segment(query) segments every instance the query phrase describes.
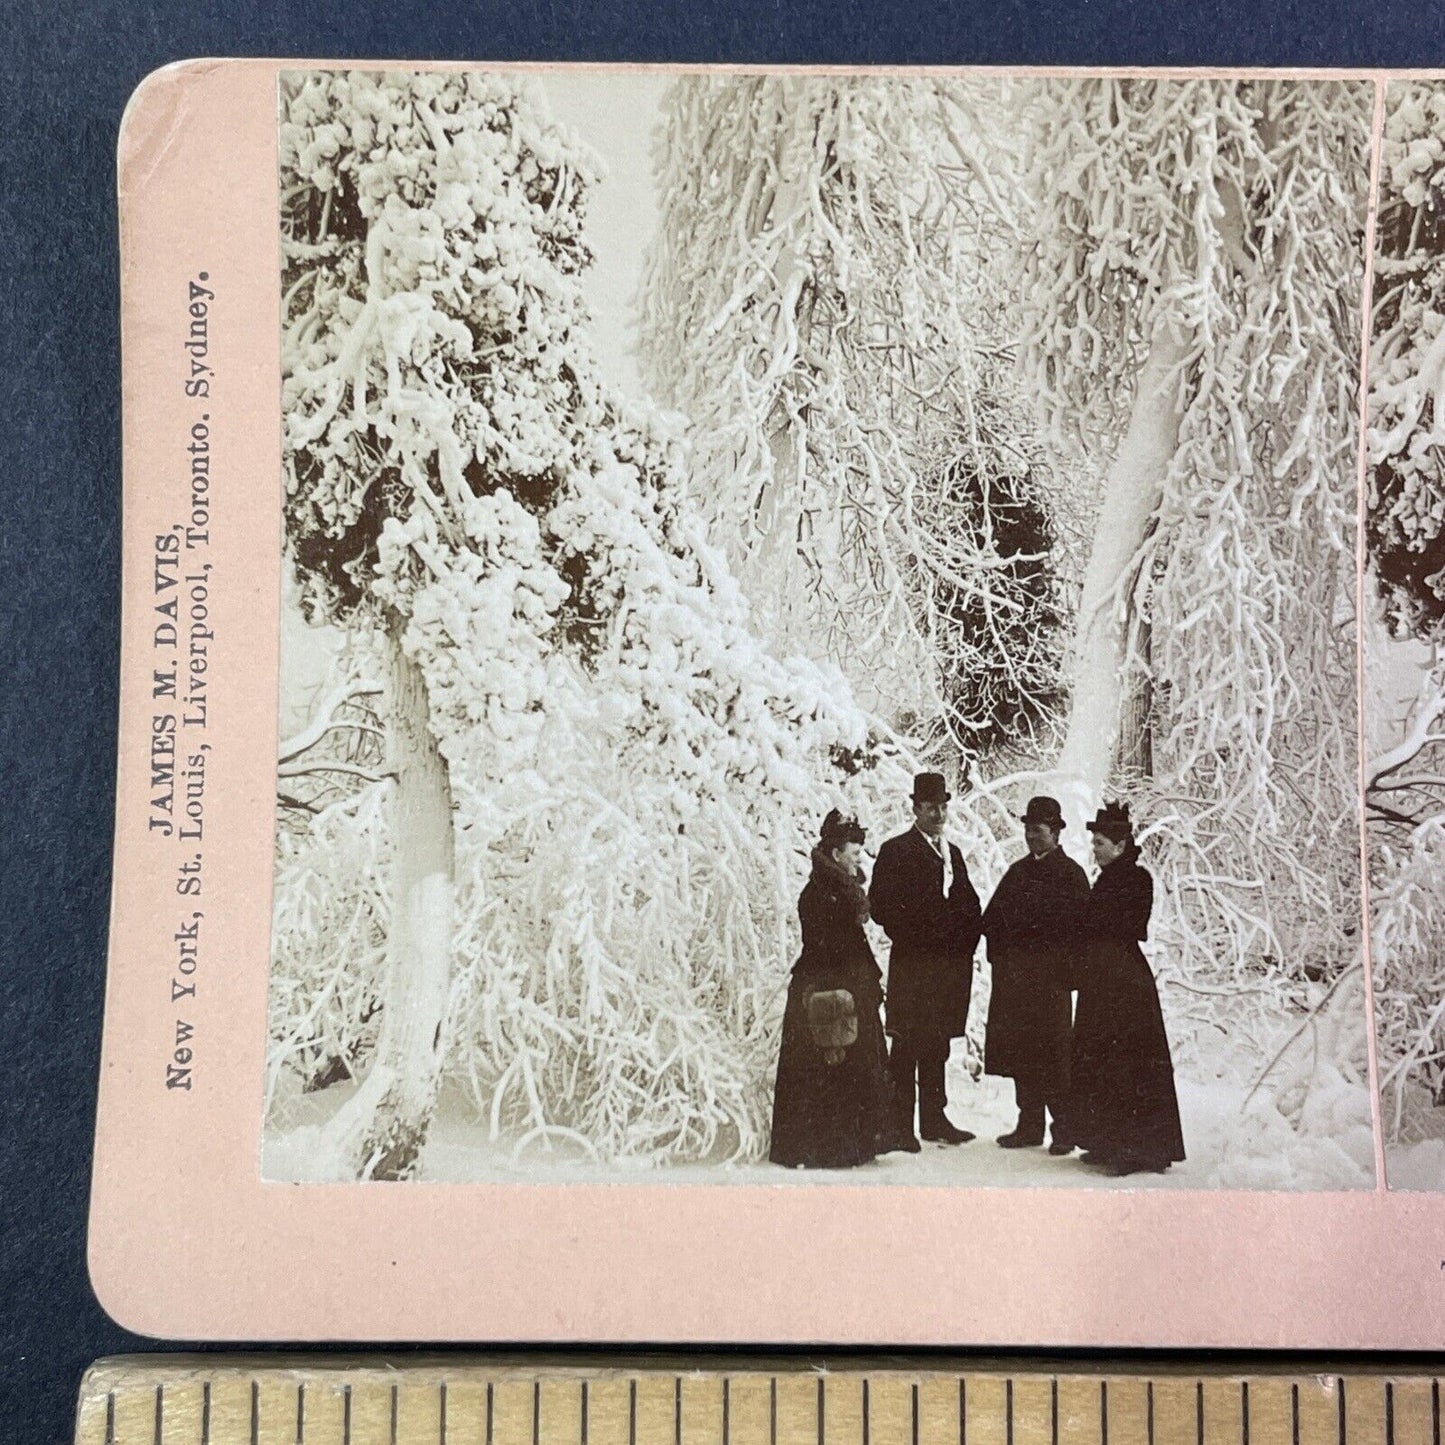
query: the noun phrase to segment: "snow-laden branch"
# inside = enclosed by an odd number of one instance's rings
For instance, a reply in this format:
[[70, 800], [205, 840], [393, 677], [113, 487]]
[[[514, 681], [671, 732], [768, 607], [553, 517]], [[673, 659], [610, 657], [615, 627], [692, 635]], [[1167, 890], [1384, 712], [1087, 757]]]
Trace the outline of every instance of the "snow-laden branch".
[[1445, 730], [1437, 730], [1435, 725], [1445, 714], [1445, 691], [1436, 686], [1432, 695], [1425, 699], [1412, 711], [1404, 737], [1395, 745], [1369, 760], [1366, 772], [1367, 788], [1376, 788], [1386, 778], [1417, 758], [1424, 749], [1434, 743], [1445, 742]]
[[307, 760], [282, 764], [278, 769], [278, 777], [283, 779], [330, 774], [358, 778], [366, 782], [373, 783], [383, 781], [382, 776], [373, 770], [356, 765], [337, 761]]
[[357, 728], [365, 725], [349, 720], [338, 721], [338, 714], [344, 706], [362, 697], [377, 697], [382, 689], [378, 682], [363, 680], [347, 680], [331, 690], [322, 700], [314, 717], [302, 728], [278, 745], [278, 763], [284, 766], [315, 746], [336, 727]]
[[[691, 419], [690, 494], [733, 559], [760, 623], [787, 644], [831, 658], [899, 712], [938, 721], [954, 749], [1024, 744], [1051, 729], [1056, 705], [1060, 556], [1049, 528], [1052, 477], [1011, 374], [1010, 300], [1018, 222], [1013, 168], [993, 163], [1003, 124], [995, 82], [684, 77], [669, 93], [661, 154], [662, 219], [645, 267], [640, 358], [655, 394]], [[1012, 539], [1005, 518], [1010, 507], [1017, 525], [1027, 508], [1044, 533]]]

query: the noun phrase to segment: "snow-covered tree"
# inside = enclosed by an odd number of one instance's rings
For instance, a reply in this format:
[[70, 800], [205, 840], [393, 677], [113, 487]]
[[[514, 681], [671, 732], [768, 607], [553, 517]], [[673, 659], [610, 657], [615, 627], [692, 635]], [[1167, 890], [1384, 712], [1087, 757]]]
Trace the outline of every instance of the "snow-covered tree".
[[[287, 530], [312, 610], [341, 621], [363, 611], [384, 632], [392, 846], [385, 1002], [377, 1058], [339, 1125], [340, 1150], [364, 1172], [385, 1176], [408, 1172], [423, 1141], [437, 1086], [440, 1039], [449, 982], [453, 884], [452, 787], [432, 718], [431, 688], [412, 624], [418, 594], [482, 560], [487, 542], [476, 513], [484, 496], [511, 487], [543, 506], [563, 481], [603, 414], [600, 398], [567, 369], [566, 335], [582, 318], [573, 278], [585, 262], [579, 201], [591, 162], [566, 146], [525, 95], [481, 78], [318, 73], [283, 84], [281, 129]], [[382, 568], [380, 543], [409, 526], [410, 553]]]
[[1368, 532], [1370, 560], [1395, 633], [1435, 638], [1445, 633], [1445, 347], [1445, 88], [1428, 81], [1391, 86], [1382, 147], [1371, 328]]
[[1069, 720], [1058, 769], [1076, 817], [1111, 790], [1133, 795], [1149, 826], [1173, 915], [1164, 921], [1165, 953], [1185, 974], [1265, 968], [1293, 976], [1331, 974], [1359, 956], [1354, 663], [1354, 553], [1362, 245], [1367, 200], [1371, 86], [1353, 82], [1057, 79], [1041, 83], [1027, 107], [1031, 244], [1022, 291], [1029, 314], [1023, 350], [1027, 389], [1041, 400], [1057, 446], [1093, 458], [1101, 478], [1072, 651]]
[[[1393, 1134], [1408, 1137], [1418, 1122], [1416, 1104], [1445, 1095], [1445, 704], [1445, 89], [1437, 82], [1400, 82], [1389, 87], [1382, 144], [1370, 344], [1367, 524], [1369, 574], [1381, 616], [1366, 657], [1373, 676], [1365, 797], [1372, 830], [1372, 925], [1381, 1079]], [[1391, 676], [1414, 679], [1413, 697], [1386, 697]]]
[[[273, 982], [273, 1074], [337, 1045], [347, 1072], [370, 1051], [364, 1078], [315, 1143], [341, 1177], [399, 1177], [414, 1171], [445, 1072], [467, 1087], [498, 1133], [574, 1140], [605, 1155], [757, 1154], [765, 1131], [767, 1049], [794, 943], [793, 903], [810, 840], [825, 809], [842, 803], [866, 814], [905, 791], [908, 759], [855, 704], [838, 671], [774, 658], [749, 633], [747, 607], [725, 564], [678, 505], [679, 456], [661, 429], [608, 397], [591, 356], [578, 277], [589, 259], [582, 232], [593, 159], [550, 120], [534, 82], [489, 74], [311, 73], [283, 86], [282, 142], [287, 535], [312, 613], [346, 629], [381, 660], [386, 776], [335, 800], [304, 792], [307, 827], [279, 832]], [[331, 778], [363, 677], [322, 698], [317, 718], [290, 741], [283, 764]]]
[[1015, 204], [990, 143], [999, 140], [997, 80], [777, 76], [681, 77], [669, 92], [657, 158], [661, 218], [643, 279], [640, 358], [652, 393], [691, 420], [690, 488], [770, 634], [837, 662], [880, 710], [968, 753], [1034, 746], [1047, 739], [1057, 714], [1063, 588], [1050, 502], [1052, 477], [1011, 377], [1006, 318]]

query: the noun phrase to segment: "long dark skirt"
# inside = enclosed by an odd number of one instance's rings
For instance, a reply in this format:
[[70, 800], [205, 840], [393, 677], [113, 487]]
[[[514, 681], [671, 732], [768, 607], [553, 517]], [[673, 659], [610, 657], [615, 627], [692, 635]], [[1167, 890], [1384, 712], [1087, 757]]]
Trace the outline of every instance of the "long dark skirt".
[[1069, 1132], [1076, 1144], [1108, 1161], [1157, 1168], [1186, 1158], [1169, 1045], [1153, 974], [1138, 947], [1106, 942], [1093, 946], [1079, 990], [1072, 1045]]
[[[888, 1126], [890, 1094], [886, 1069], [886, 1050], [876, 991], [861, 980], [853, 991], [858, 1008], [858, 1036], [841, 1062], [830, 1065], [814, 1042], [805, 1015], [805, 997], [820, 985], [816, 978], [801, 978], [795, 972], [789, 988], [777, 1072], [769, 1158], [788, 1167], [843, 1168], [866, 1163], [880, 1153]], [[847, 979], [834, 979], [824, 987], [850, 987]]]

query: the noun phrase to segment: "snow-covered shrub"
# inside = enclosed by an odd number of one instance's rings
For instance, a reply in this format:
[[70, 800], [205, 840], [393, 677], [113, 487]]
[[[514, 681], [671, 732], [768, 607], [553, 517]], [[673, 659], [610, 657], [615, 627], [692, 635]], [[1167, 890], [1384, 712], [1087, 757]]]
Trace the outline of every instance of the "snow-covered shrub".
[[[544, 557], [538, 526], [502, 493], [481, 507], [493, 530], [478, 546], [490, 560], [460, 607], [453, 588], [430, 583], [417, 594], [408, 642], [425, 661], [457, 803], [458, 912], [448, 1068], [467, 1080], [477, 1107], [509, 1138], [532, 1133], [580, 1139], [603, 1157], [757, 1156], [766, 1146], [771, 1074], [786, 976], [797, 951], [796, 900], [822, 813], [841, 805], [871, 821], [896, 808], [910, 781], [899, 747], [869, 725], [836, 669], [777, 659], [749, 633], [747, 609], [723, 559], [691, 524], [665, 514], [650, 478], [637, 464], [609, 456], [547, 514], [557, 551]], [[586, 564], [595, 637], [585, 649], [566, 638], [564, 577], [574, 561]], [[850, 774], [843, 759], [866, 760]]]
[[269, 1032], [267, 1100], [270, 1109], [285, 1075], [291, 1075], [299, 1089], [307, 1092], [362, 1073], [376, 1045], [383, 987], [390, 900], [384, 884], [388, 845], [381, 788], [372, 786], [331, 807], [304, 825], [278, 827], [273, 881], [274, 919], [268, 1005]]
[[1407, 1141], [1425, 1134], [1438, 1135], [1439, 1127], [1429, 1128], [1427, 1112], [1445, 1102], [1445, 911], [1439, 902], [1445, 871], [1445, 815], [1437, 815], [1413, 830], [1400, 844], [1382, 841], [1376, 846], [1372, 872], [1372, 935], [1380, 1076], [1386, 1122], [1391, 1138]]

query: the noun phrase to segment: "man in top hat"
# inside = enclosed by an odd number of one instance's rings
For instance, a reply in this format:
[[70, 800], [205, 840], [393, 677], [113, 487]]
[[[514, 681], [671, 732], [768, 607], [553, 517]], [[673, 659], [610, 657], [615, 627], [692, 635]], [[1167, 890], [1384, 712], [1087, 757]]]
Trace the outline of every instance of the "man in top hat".
[[976, 1136], [952, 1124], [946, 1116], [945, 1068], [953, 1038], [965, 1033], [981, 914], [980, 905], [959, 849], [943, 837], [950, 796], [943, 775], [925, 772], [916, 777], [912, 797], [914, 824], [909, 830], [886, 841], [878, 851], [870, 891], [871, 912], [891, 940], [885, 1012], [891, 1043], [889, 1070], [893, 1086], [897, 1134], [894, 1146], [915, 1153], [921, 1148], [914, 1134], [915, 1100], [922, 1139], [956, 1145]]
[[1042, 1145], [1046, 1109], [1053, 1121], [1050, 1153], [1061, 1155], [1072, 1151], [1066, 1111], [1072, 1026], [1072, 965], [1090, 889], [1085, 872], [1059, 845], [1065, 823], [1057, 800], [1049, 797], [1033, 797], [1022, 816], [1028, 853], [1005, 872], [982, 918], [993, 982], [984, 1044], [986, 1073], [1014, 1078], [1018, 1125], [996, 1141], [1006, 1149]]

